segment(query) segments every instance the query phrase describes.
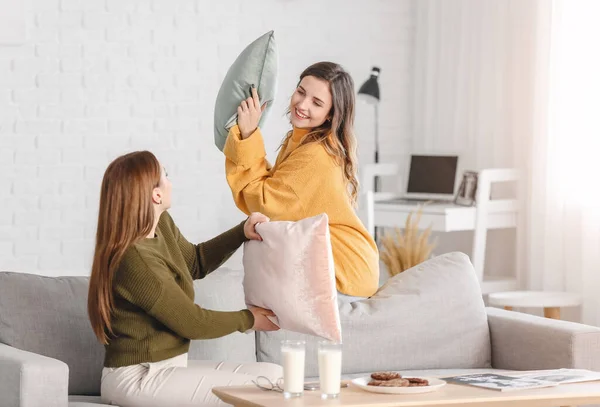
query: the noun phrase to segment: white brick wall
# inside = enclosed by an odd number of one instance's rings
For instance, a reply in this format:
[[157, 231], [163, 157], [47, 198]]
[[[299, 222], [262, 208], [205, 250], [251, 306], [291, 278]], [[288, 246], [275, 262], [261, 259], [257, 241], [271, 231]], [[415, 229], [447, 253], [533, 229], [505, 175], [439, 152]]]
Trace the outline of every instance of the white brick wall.
[[[151, 149], [168, 169], [174, 186], [172, 214], [189, 241], [202, 241], [243, 220], [243, 215], [235, 207], [224, 178], [224, 157], [213, 145], [212, 119], [215, 96], [228, 67], [244, 46], [266, 31], [275, 29], [280, 55], [280, 84], [277, 103], [265, 128], [267, 147], [271, 160], [288, 126], [283, 114], [299, 74], [307, 65], [323, 59], [342, 63], [352, 74], [358, 87], [367, 78], [372, 64], [381, 66], [382, 104], [380, 122], [384, 158], [392, 159], [409, 144], [408, 93], [412, 37], [412, 0], [319, 0], [252, 0], [32, 0], [27, 20], [29, 40], [21, 46], [0, 48], [0, 270], [12, 270], [52, 275], [89, 274], [95, 232], [99, 186], [104, 169], [113, 157], [132, 150]], [[359, 106], [357, 127], [363, 162], [372, 158], [371, 112], [367, 106]], [[239, 255], [230, 261], [232, 266], [239, 264]]]

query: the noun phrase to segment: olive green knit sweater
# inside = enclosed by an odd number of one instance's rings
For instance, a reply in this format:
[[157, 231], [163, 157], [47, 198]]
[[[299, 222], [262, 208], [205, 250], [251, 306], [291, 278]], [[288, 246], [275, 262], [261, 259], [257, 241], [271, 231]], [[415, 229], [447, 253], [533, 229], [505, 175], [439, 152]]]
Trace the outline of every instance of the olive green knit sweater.
[[114, 307], [111, 319], [112, 328], [115, 335], [106, 347], [104, 367], [118, 367], [163, 360], [188, 352], [190, 339], [207, 339], [221, 337], [237, 331], [243, 332], [251, 328], [254, 322], [252, 313], [248, 310], [226, 312], [203, 309], [194, 303], [193, 279], [200, 279], [216, 269], [236, 251], [246, 239], [241, 224], [207, 242], [196, 245], [190, 243], [184, 238], [168, 213], [164, 212], [160, 217], [154, 238], [146, 238], [128, 248], [114, 276], [113, 283]]

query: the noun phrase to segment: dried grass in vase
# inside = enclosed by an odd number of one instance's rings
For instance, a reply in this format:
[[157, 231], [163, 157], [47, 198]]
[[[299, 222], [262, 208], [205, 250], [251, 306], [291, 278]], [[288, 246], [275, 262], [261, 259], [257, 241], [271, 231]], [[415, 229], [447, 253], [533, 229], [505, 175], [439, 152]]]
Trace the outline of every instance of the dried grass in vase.
[[399, 228], [395, 228], [395, 233], [391, 235], [385, 233], [381, 240], [382, 244], [381, 257], [390, 275], [394, 276], [412, 267], [429, 259], [437, 241], [430, 242], [429, 238], [431, 234], [431, 226], [420, 233], [418, 227], [422, 213], [422, 208], [418, 208], [413, 220], [414, 211], [410, 213], [406, 221], [404, 232]]

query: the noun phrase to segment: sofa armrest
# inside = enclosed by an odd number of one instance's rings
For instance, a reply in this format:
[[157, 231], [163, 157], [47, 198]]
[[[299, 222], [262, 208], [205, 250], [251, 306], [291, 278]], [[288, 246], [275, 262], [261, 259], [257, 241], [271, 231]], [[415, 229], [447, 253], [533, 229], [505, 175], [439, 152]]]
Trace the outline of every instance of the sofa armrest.
[[486, 308], [491, 339], [492, 351], [492, 366], [497, 369], [518, 370], [536, 370], [562, 368], [574, 368], [600, 371], [600, 328], [582, 324], [546, 318], [495, 308]]
[[40, 406], [51, 407], [66, 407], [68, 403], [68, 367], [64, 362], [34, 353], [25, 351], [0, 343], [0, 407], [36, 407]]

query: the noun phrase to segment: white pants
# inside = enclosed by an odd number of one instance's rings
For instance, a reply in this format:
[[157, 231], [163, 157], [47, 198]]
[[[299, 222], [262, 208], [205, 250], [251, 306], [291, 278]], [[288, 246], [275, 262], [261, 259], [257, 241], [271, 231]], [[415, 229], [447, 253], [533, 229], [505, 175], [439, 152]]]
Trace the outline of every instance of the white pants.
[[187, 353], [173, 358], [153, 363], [146, 363], [116, 368], [104, 368], [102, 372], [101, 391], [101, 398], [104, 403], [127, 407], [208, 406], [227, 405], [218, 399], [211, 391], [213, 387], [220, 386], [249, 384], [258, 376], [265, 376], [274, 382], [284, 375], [281, 366], [269, 363], [258, 363], [240, 364], [228, 362], [192, 361], [188, 364]]

